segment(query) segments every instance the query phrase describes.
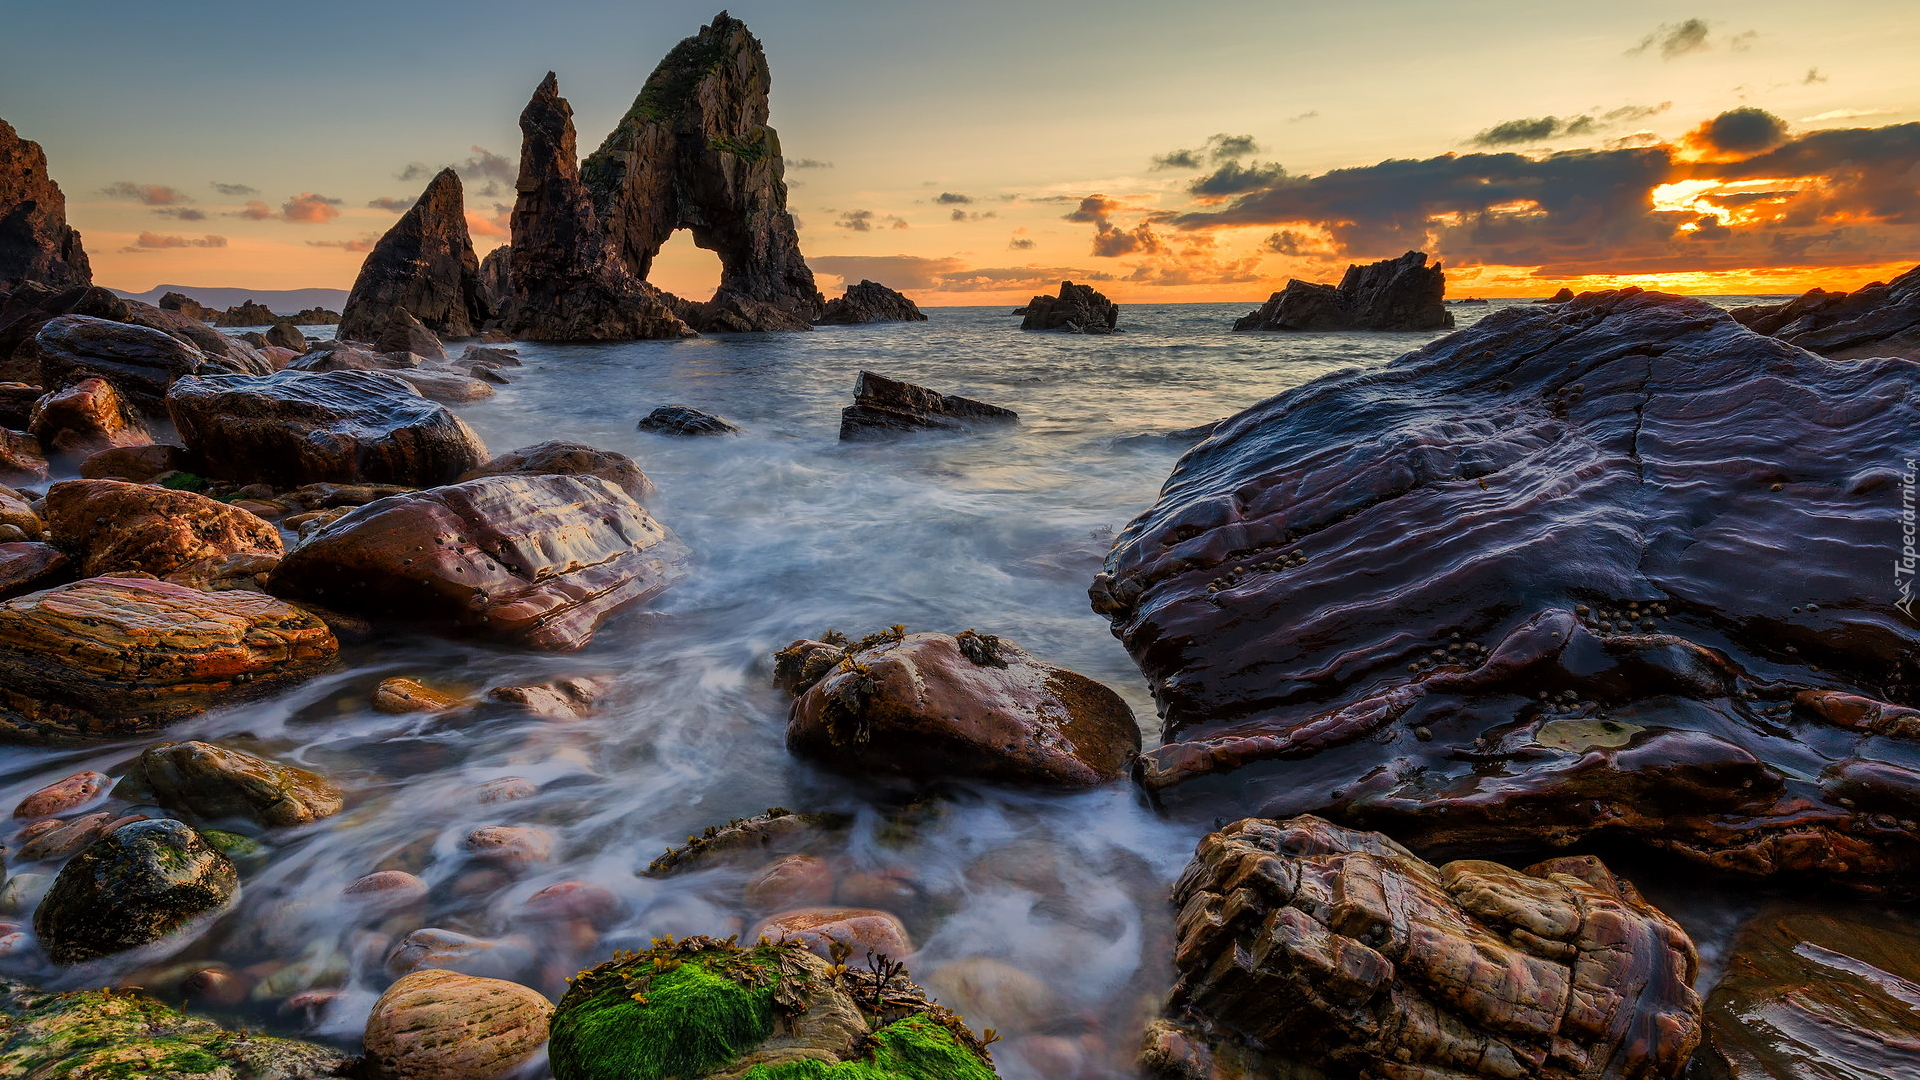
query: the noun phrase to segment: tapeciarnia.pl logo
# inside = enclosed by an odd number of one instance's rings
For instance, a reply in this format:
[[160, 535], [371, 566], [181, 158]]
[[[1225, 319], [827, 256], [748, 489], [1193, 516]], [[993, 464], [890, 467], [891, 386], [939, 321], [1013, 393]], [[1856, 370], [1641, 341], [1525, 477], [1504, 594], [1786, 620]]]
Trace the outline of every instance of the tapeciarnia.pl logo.
[[1916, 518], [1915, 495], [1916, 467], [1915, 459], [1906, 459], [1900, 478], [1901, 508], [1901, 546], [1894, 564], [1895, 585], [1898, 596], [1896, 604], [1910, 619], [1914, 618], [1914, 597], [1913, 592], [1916, 564], [1920, 554], [1916, 552]]

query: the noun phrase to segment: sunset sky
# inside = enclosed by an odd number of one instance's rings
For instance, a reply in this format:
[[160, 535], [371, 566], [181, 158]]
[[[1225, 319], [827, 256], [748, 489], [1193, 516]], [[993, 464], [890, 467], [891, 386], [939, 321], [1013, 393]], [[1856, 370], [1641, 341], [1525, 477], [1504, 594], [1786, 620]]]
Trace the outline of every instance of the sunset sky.
[[[1447, 263], [1451, 296], [1535, 295], [1622, 282], [1722, 294], [1854, 287], [1920, 262], [1920, 11], [1914, 0], [1713, 3], [1261, 2], [749, 2], [730, 5], [765, 44], [774, 75], [773, 108], [804, 251], [830, 296], [844, 279], [879, 279], [928, 304], [1008, 304], [1073, 277], [1125, 302], [1258, 301], [1292, 277], [1334, 281], [1347, 264], [1423, 247]], [[364, 253], [443, 164], [461, 167], [477, 249], [503, 242], [524, 101], [549, 68], [575, 108], [583, 152], [597, 146], [665, 51], [714, 15], [718, 2], [366, 3], [272, 5], [183, 2], [10, 5], [0, 46], [0, 116], [45, 147], [101, 283], [138, 292], [161, 283], [270, 289], [350, 286]], [[656, 284], [702, 299], [717, 280], [718, 262], [680, 234], [656, 266]]]

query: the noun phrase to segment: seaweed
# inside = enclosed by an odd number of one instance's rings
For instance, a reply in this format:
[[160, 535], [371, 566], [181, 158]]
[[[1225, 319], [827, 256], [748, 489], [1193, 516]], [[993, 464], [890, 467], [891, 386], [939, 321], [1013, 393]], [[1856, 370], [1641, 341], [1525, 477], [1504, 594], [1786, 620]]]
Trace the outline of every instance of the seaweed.
[[1001, 651], [1000, 639], [995, 635], [981, 634], [970, 628], [955, 637], [961, 653], [976, 666], [1006, 669], [1008, 664]]

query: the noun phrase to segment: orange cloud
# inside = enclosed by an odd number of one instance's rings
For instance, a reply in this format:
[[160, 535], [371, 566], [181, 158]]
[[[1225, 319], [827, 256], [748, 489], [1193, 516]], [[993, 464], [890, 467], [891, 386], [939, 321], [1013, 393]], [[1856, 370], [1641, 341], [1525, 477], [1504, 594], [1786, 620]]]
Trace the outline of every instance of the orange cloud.
[[304, 192], [290, 198], [282, 207], [281, 217], [288, 222], [323, 224], [331, 221], [341, 215], [338, 207], [342, 200], [329, 198], [310, 192]]
[[361, 238], [345, 240], [306, 240], [306, 246], [317, 248], [337, 248], [349, 253], [364, 253], [372, 251], [379, 238], [373, 234], [365, 234]]
[[166, 185], [138, 184], [128, 181], [119, 181], [103, 189], [101, 193], [112, 198], [136, 201], [149, 206], [169, 206], [192, 201], [183, 193]]
[[141, 232], [133, 245], [122, 249], [126, 254], [150, 250], [185, 248], [225, 248], [228, 242], [226, 237], [215, 235], [206, 235], [196, 239], [183, 236], [158, 234], [151, 232]]

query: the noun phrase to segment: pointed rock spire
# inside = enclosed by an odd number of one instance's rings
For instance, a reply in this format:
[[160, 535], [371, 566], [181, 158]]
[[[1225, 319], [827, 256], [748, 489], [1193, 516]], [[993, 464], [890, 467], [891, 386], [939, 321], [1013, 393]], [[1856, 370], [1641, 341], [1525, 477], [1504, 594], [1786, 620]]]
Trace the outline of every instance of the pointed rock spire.
[[374, 341], [395, 307], [402, 308], [443, 338], [472, 337], [492, 314], [480, 286], [479, 261], [473, 249], [465, 217], [462, 185], [454, 169], [446, 168], [432, 180], [414, 206], [379, 241], [364, 263], [341, 316], [338, 334], [342, 339]]

